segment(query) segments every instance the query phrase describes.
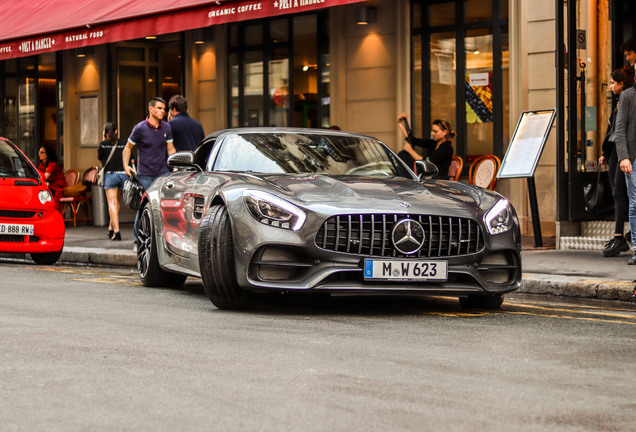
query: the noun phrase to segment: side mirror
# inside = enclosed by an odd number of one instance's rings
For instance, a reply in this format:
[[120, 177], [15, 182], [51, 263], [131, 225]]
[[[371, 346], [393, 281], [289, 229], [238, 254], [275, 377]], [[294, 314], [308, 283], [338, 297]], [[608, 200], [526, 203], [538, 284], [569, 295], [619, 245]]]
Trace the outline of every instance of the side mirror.
[[416, 173], [420, 179], [431, 178], [438, 175], [439, 173], [438, 167], [433, 163], [427, 160], [420, 160], [416, 162]]
[[172, 169], [176, 168], [178, 169], [189, 168], [193, 168], [199, 171], [203, 171], [198, 165], [194, 163], [194, 153], [190, 151], [180, 151], [169, 156], [167, 160], [167, 166]]

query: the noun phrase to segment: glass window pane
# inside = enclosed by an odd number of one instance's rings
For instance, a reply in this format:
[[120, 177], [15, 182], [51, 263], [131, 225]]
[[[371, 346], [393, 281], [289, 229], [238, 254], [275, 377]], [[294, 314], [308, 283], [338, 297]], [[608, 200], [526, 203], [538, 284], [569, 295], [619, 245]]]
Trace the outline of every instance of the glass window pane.
[[[16, 93], [17, 85], [16, 78], [5, 75], [4, 84], [5, 93], [3, 98], [4, 120], [3, 130], [4, 136], [18, 145], [17, 134], [17, 97]], [[15, 60], [4, 62], [7, 63], [12, 63], [15, 68]]]
[[466, 72], [465, 87], [466, 109], [465, 107], [468, 154], [473, 155], [491, 154], [493, 150], [493, 106], [492, 91], [493, 85], [492, 81], [493, 63], [493, 39], [491, 31], [487, 29], [467, 31], [465, 40], [466, 54]]
[[256, 45], [261, 45], [263, 42], [263, 25], [251, 25], [245, 27], [245, 43], [247, 46]]
[[422, 76], [423, 72], [422, 67], [422, 36], [414, 35], [412, 40], [413, 44], [413, 60], [412, 83], [412, 107], [413, 117], [410, 122], [413, 129], [413, 133], [417, 136], [422, 136], [423, 112], [423, 101], [422, 94], [423, 90], [422, 85]]
[[504, 19], [508, 19], [509, 17], [509, 7], [508, 0], [501, 0], [501, 18]]
[[160, 96], [168, 102], [172, 96], [182, 93], [181, 85], [182, 79], [181, 73], [182, 69], [182, 57], [180, 47], [180, 41], [174, 41], [172, 42], [162, 43], [160, 53], [159, 51], [161, 70], [160, 72], [161, 90]]
[[36, 98], [35, 79], [28, 77], [21, 79], [18, 86], [19, 94], [18, 92], [19, 132], [19, 146], [27, 156], [36, 161], [36, 156], [38, 152], [36, 148], [36, 114], [35, 110], [36, 106]]
[[484, 21], [488, 21], [492, 20], [492, 0], [465, 0], [465, 22], [468, 23]]
[[285, 19], [281, 20], [277, 20], [270, 23], [270, 34], [271, 42], [275, 44], [280, 43], [289, 42], [288, 27], [289, 20]]
[[244, 58], [244, 93], [243, 116], [244, 122], [243, 126], [263, 126], [263, 82], [264, 78], [263, 73], [263, 53], [259, 51], [246, 52]]
[[239, 26], [235, 24], [230, 26], [230, 32], [229, 30], [230, 35], [229, 37], [230, 41], [230, 45], [233, 49], [234, 48], [238, 47], [239, 43]]
[[456, 23], [455, 16], [455, 5], [454, 1], [449, 3], [443, 3], [433, 4], [429, 5], [429, 20], [430, 26], [454, 25]]
[[422, 13], [421, 11], [422, 7], [420, 3], [414, 3], [412, 6], [412, 11], [413, 29], [421, 29]]
[[230, 54], [230, 86], [231, 84], [230, 95], [231, 100], [230, 109], [230, 126], [234, 128], [239, 126], [239, 73], [238, 54]]
[[145, 57], [144, 48], [130, 48], [118, 47], [117, 50], [118, 57], [120, 61], [144, 61]]
[[[431, 98], [430, 102], [431, 120], [442, 119], [449, 121], [453, 129], [456, 130], [457, 121], [456, 116], [456, 32], [448, 32], [446, 33], [435, 33], [430, 35], [430, 48]], [[425, 130], [429, 131], [429, 125], [425, 125]]]
[[294, 39], [294, 57], [293, 61], [294, 73], [294, 127], [319, 127], [317, 120], [318, 84], [317, 67], [318, 63], [317, 52], [317, 19], [315, 15], [294, 17], [293, 27]]
[[278, 49], [273, 52], [272, 58], [269, 62], [269, 88], [271, 96], [270, 104], [269, 121], [270, 125], [283, 127], [288, 126], [289, 94], [289, 49]]

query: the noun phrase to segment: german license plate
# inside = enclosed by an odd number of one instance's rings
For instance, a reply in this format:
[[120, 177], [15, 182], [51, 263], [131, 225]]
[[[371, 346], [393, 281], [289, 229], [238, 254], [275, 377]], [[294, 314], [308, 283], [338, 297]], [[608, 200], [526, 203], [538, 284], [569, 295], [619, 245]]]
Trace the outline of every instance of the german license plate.
[[34, 231], [34, 225], [20, 224], [12, 224], [0, 223], [0, 235], [16, 235], [18, 236], [33, 235]]
[[364, 266], [364, 278], [370, 280], [399, 280], [422, 281], [446, 281], [448, 277], [447, 270], [447, 261], [441, 261], [403, 260], [387, 260], [365, 259]]

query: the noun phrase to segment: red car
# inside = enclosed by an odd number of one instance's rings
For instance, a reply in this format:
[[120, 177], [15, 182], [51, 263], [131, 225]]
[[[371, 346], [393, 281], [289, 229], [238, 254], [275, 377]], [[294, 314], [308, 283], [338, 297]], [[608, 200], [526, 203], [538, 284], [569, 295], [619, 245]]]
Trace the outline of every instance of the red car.
[[8, 140], [0, 137], [0, 252], [17, 253], [28, 253], [37, 264], [54, 264], [61, 256], [65, 235], [65, 226], [61, 214], [56, 210], [51, 192], [33, 164], [18, 147]]

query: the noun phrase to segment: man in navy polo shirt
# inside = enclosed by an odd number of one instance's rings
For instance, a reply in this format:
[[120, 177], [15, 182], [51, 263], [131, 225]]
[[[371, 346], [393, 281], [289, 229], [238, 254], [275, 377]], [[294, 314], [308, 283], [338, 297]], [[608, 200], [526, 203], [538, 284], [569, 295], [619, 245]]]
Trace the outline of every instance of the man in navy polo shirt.
[[181, 151], [185, 150], [194, 151], [199, 145], [205, 136], [202, 124], [188, 115], [187, 110], [187, 100], [181, 95], [175, 95], [170, 98], [168, 105], [169, 113], [173, 118], [169, 121], [172, 131], [174, 141], [174, 145], [177, 151]]
[[[166, 101], [159, 97], [154, 97], [148, 104], [149, 116], [134, 127], [122, 154], [123, 164], [127, 175], [131, 176], [135, 170], [129, 164], [131, 154], [133, 146], [137, 146], [137, 175], [144, 189], [148, 189], [154, 180], [158, 177], [169, 172], [167, 165], [167, 156], [175, 153], [170, 125], [163, 120], [166, 112]], [[134, 222], [134, 250], [137, 250], [139, 210]]]

